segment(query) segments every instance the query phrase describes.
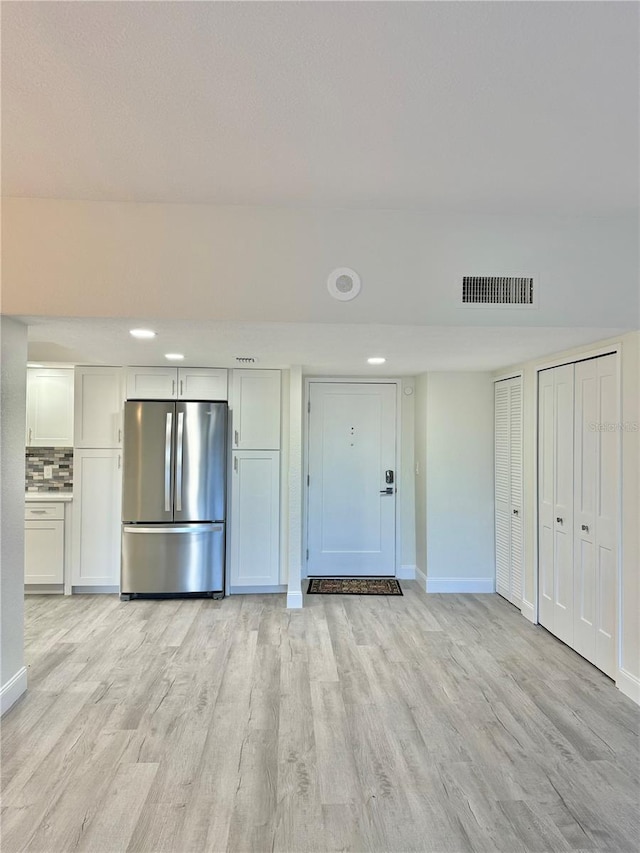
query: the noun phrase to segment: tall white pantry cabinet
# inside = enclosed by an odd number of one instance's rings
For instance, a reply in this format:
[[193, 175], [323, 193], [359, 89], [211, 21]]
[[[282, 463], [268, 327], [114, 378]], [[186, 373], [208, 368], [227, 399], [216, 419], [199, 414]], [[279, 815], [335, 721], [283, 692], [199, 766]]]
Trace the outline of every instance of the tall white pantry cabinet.
[[281, 416], [281, 372], [277, 370], [258, 370], [241, 369], [233, 371], [231, 387], [232, 449], [229, 526], [229, 592], [240, 592], [262, 587], [278, 587], [280, 578], [280, 478]]
[[617, 355], [610, 354], [540, 371], [538, 383], [538, 486], [539, 620], [542, 625], [611, 677], [615, 676], [616, 664], [619, 467], [619, 417]]
[[122, 472], [122, 419], [124, 395], [124, 371], [117, 367], [79, 367], [75, 371], [75, 398], [74, 507], [72, 541], [72, 587], [77, 588], [115, 588], [119, 587]]
[[522, 376], [495, 382], [495, 532], [496, 554], [496, 591], [520, 609], [522, 604], [523, 566], [523, 446], [523, 409]]

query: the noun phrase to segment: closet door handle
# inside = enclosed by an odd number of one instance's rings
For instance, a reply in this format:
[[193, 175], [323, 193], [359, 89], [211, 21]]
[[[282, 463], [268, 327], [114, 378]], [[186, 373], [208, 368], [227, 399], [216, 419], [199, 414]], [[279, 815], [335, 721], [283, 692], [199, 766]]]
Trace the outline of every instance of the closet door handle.
[[518, 514], [519, 516], [519, 512], [518, 509], [513, 509], [513, 514], [517, 516]]
[[563, 524], [563, 518], [559, 517], [557, 517], [556, 520], [557, 523], [562, 524]]
[[581, 530], [587, 532], [589, 531], [589, 526], [585, 524], [582, 524], [581, 526]]

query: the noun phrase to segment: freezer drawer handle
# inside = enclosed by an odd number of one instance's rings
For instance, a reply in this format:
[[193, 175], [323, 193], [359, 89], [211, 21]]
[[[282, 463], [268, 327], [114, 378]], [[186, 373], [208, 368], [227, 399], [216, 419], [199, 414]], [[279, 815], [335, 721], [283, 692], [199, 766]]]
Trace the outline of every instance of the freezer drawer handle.
[[179, 412], [177, 416], [176, 464], [176, 511], [182, 511], [182, 492], [183, 470], [183, 441], [184, 419], [184, 412]]
[[164, 491], [165, 501], [164, 508], [166, 512], [171, 512], [171, 448], [172, 426], [172, 413], [168, 412], [166, 416], [165, 447], [165, 466]]
[[124, 533], [146, 534], [150, 533], [154, 534], [179, 533], [203, 533], [218, 532], [223, 530], [223, 524], [196, 524], [185, 526], [124, 526]]

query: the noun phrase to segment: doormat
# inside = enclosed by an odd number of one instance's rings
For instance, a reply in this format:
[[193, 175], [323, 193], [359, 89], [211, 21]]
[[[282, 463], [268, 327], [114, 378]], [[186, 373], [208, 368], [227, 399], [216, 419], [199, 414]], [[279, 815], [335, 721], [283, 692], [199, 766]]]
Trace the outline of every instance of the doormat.
[[309, 581], [307, 594], [342, 594], [365, 595], [404, 595], [398, 580], [391, 578], [314, 578]]

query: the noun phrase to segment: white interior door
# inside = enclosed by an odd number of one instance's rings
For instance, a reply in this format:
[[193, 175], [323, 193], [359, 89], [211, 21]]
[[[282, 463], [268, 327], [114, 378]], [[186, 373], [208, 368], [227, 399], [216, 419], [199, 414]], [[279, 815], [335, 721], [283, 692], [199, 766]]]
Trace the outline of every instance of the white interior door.
[[522, 444], [522, 379], [518, 377], [510, 381], [509, 390], [509, 485], [510, 507], [509, 519], [510, 525], [510, 584], [509, 599], [516, 607], [521, 608], [522, 604], [523, 582], [523, 467]]
[[616, 575], [617, 557], [617, 504], [618, 432], [615, 426], [618, 419], [616, 367], [615, 355], [610, 355], [576, 364], [575, 472], [574, 601], [574, 648], [610, 676], [615, 676]]
[[554, 375], [552, 369], [539, 372], [538, 403], [538, 513], [539, 535], [538, 543], [539, 557], [539, 622], [553, 633], [554, 627], [554, 471]]
[[554, 619], [553, 632], [568, 645], [573, 645], [573, 607], [574, 595], [573, 572], [573, 524], [574, 484], [573, 480], [574, 432], [574, 364], [569, 364], [554, 369], [554, 417], [555, 421], [554, 440], [554, 535]]
[[312, 383], [310, 387], [308, 513], [308, 576], [395, 576], [396, 435], [396, 384], [370, 383]]
[[496, 592], [508, 599], [510, 598], [510, 565], [511, 559], [510, 536], [510, 463], [509, 440], [510, 424], [509, 411], [510, 394], [509, 379], [495, 383], [495, 529], [496, 551]]

